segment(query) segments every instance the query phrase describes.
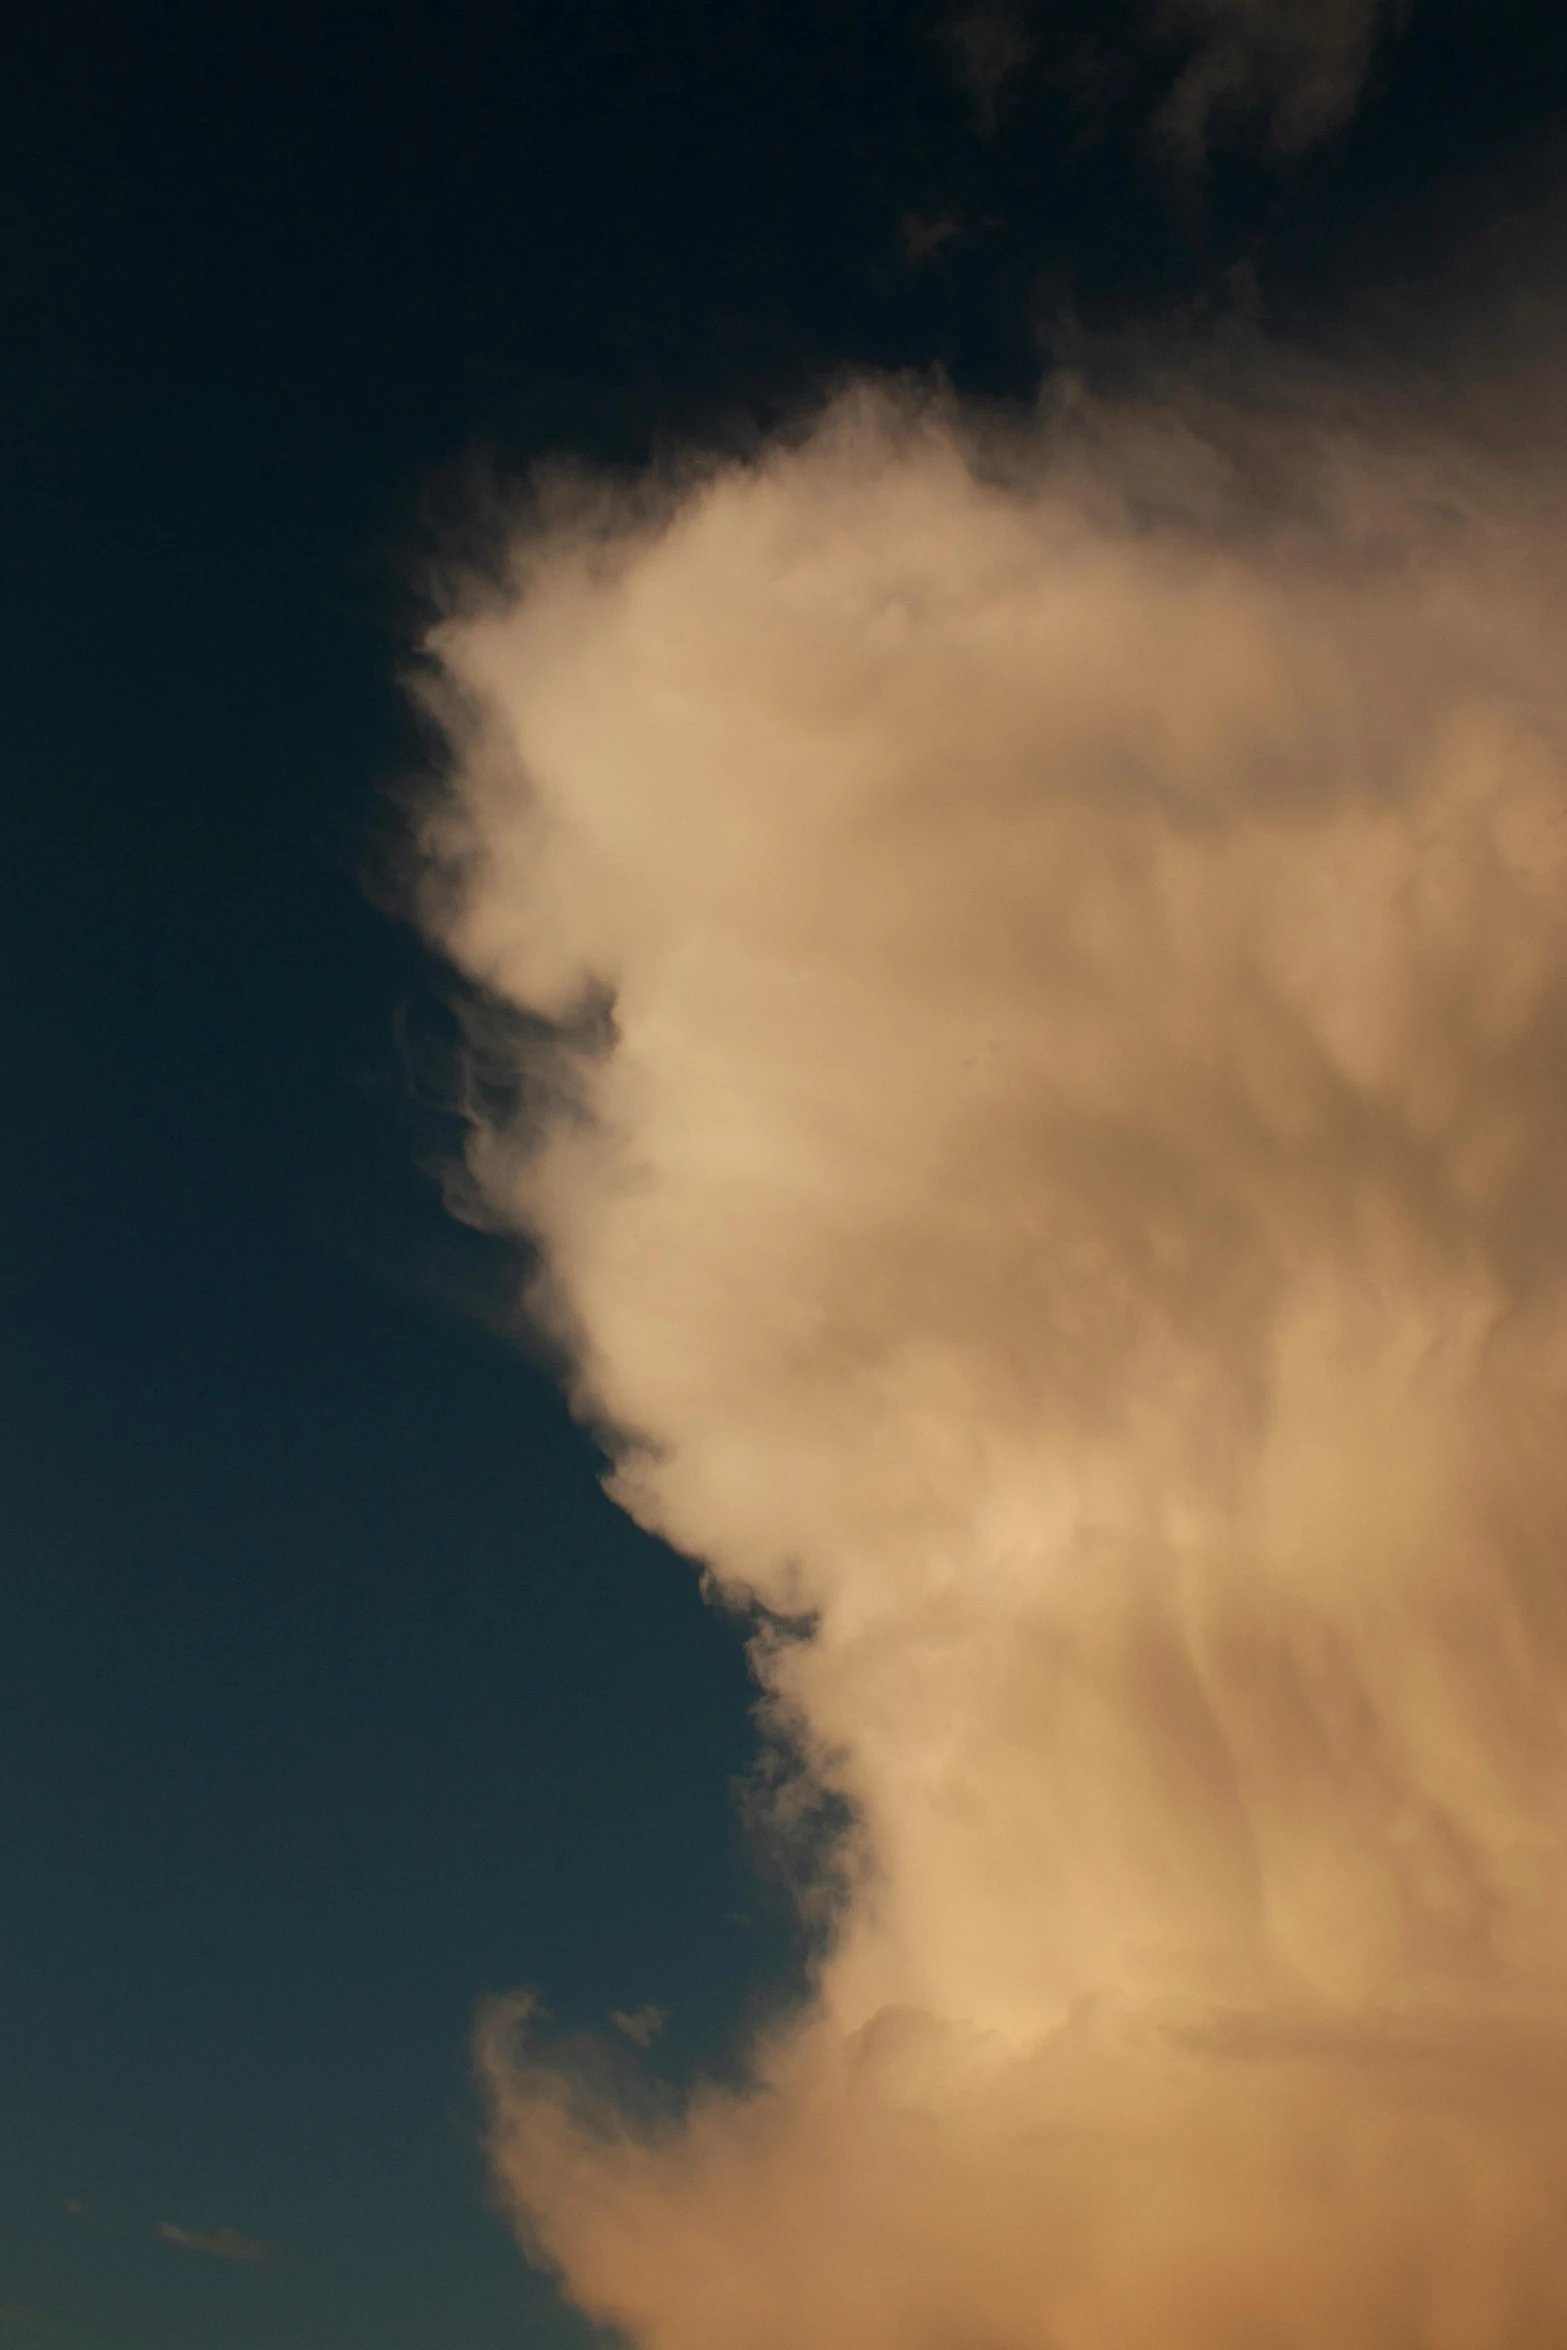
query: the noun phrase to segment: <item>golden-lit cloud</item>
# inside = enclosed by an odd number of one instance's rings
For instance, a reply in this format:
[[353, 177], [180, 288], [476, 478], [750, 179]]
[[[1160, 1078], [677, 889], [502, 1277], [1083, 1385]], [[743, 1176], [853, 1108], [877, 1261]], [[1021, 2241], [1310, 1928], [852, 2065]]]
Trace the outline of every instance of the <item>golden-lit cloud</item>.
[[706, 1563], [719, 1592], [810, 1624], [755, 1649], [773, 1724], [853, 1819], [838, 1855], [838, 1909], [805, 2007], [762, 2038], [747, 2087], [699, 2092], [679, 2120], [633, 2121], [496, 2008], [481, 2038], [497, 2175], [526, 2238], [583, 2306], [649, 2350], [1533, 2350], [1567, 2340], [1567, 1445], [1567, 669], [1560, 652], [1562, 546], [1547, 486], [1383, 418], [1079, 404], [1005, 438], [937, 405], [859, 392], [803, 437], [656, 492], [548, 497], [500, 592], [474, 591], [431, 640], [453, 772], [426, 829], [429, 924], [473, 981], [531, 1016], [526, 1121], [475, 1129], [471, 1172], [491, 1211], [542, 1245], [536, 1308], [571, 1354], [579, 1409], [619, 1436], [614, 1491], [639, 1519]]

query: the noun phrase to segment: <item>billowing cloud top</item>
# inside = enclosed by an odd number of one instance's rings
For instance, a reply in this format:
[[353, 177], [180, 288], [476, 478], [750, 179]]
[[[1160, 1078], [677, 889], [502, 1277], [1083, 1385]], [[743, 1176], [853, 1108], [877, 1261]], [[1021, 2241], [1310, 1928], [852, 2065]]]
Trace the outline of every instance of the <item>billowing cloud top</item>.
[[1545, 496], [1410, 432], [1087, 407], [1001, 445], [939, 408], [860, 393], [801, 439], [628, 508], [586, 497], [521, 538], [511, 579], [434, 634], [453, 773], [427, 828], [430, 923], [475, 982], [535, 1017], [528, 1131], [476, 1133], [472, 1171], [497, 1213], [539, 1238], [549, 1268], [536, 1303], [571, 1347], [582, 1408], [622, 1436], [617, 1493], [737, 1595], [815, 1622], [810, 1637], [758, 1644], [774, 1718], [852, 1811], [838, 1919], [808, 2006], [759, 2048], [752, 2092], [700, 2094], [677, 2129], [640, 2134], [491, 2022], [496, 2160], [524, 2227], [582, 2304], [653, 2350], [1199, 2350], [1543, 2347], [1567, 2325], [1563, 2103], [1567, 1455], [1567, 673], [1560, 656], [1561, 539]]

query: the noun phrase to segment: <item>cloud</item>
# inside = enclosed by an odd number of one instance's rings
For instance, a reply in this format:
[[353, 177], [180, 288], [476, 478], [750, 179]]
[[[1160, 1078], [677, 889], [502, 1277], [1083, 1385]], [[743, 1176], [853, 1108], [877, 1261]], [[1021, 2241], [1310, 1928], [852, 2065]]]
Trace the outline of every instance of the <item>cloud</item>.
[[645, 2048], [649, 2047], [668, 2021], [666, 2011], [648, 2003], [627, 2014], [612, 2010], [610, 2020], [619, 2031], [636, 2045]]
[[1161, 109], [1157, 127], [1164, 142], [1185, 161], [1201, 161], [1217, 126], [1228, 116], [1261, 114], [1267, 120], [1269, 144], [1280, 154], [1296, 153], [1347, 122], [1356, 108], [1378, 31], [1397, 13], [1382, 0], [1165, 0], [1161, 17], [1171, 31], [1196, 35], [1200, 43]]
[[961, 222], [950, 214], [942, 214], [932, 218], [907, 215], [901, 225], [901, 237], [905, 258], [915, 268], [930, 262], [954, 244], [962, 241], [964, 233]]
[[997, 103], [1004, 85], [1024, 65], [1035, 45], [1035, 36], [1028, 23], [1026, 11], [1008, 0], [976, 0], [976, 4], [956, 13], [942, 27], [943, 39], [959, 82], [973, 98], [983, 127], [994, 128]]
[[717, 1589], [807, 1627], [755, 1645], [770, 1725], [853, 1820], [835, 1853], [836, 1910], [805, 2007], [761, 2036], [746, 2087], [698, 2089], [679, 2121], [632, 2119], [503, 2004], [480, 2034], [496, 2173], [525, 2239], [584, 2308], [648, 2350], [1254, 2350], [1523, 2350], [1567, 2338], [1567, 1453], [1567, 713], [1558, 486], [1317, 385], [1286, 402], [1067, 403], [1010, 437], [939, 404], [863, 391], [763, 455], [645, 491], [545, 497], [502, 591], [475, 589], [430, 645], [453, 765], [426, 828], [429, 927], [476, 984], [526, 1014], [527, 1129], [475, 1128], [471, 1180], [544, 1254], [533, 1307], [571, 1356], [577, 1408], [613, 1437], [623, 1506], [708, 1567]]
[[177, 2248], [230, 2262], [257, 2265], [270, 2264], [276, 2257], [275, 2248], [245, 2236], [227, 2226], [208, 2231], [188, 2229], [165, 2220], [157, 2224], [156, 2232], [161, 2239]]
[[1171, 155], [1187, 165], [1198, 165], [1228, 125], [1261, 122], [1270, 148], [1279, 156], [1297, 153], [1347, 123], [1356, 109], [1378, 39], [1403, 21], [1409, 0], [1161, 0], [1116, 11], [1113, 23], [1093, 19], [1091, 32], [1069, 15], [1063, 23], [1051, 21], [1060, 12], [1014, 0], [982, 0], [946, 19], [941, 35], [957, 81], [973, 98], [983, 129], [994, 131], [1003, 95], [1031, 62], [1050, 58], [1058, 71], [1075, 50], [1085, 92], [1120, 77], [1128, 63], [1173, 44], [1186, 55], [1154, 120], [1155, 136]]

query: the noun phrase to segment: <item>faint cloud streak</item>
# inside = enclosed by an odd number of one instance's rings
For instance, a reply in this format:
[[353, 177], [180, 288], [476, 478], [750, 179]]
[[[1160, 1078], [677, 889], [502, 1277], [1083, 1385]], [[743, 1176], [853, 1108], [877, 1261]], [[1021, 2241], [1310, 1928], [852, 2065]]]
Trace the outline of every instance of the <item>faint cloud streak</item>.
[[181, 2250], [229, 2262], [251, 2265], [269, 2265], [278, 2258], [275, 2248], [258, 2240], [250, 2238], [227, 2226], [208, 2231], [190, 2229], [169, 2221], [157, 2222], [156, 2233], [165, 2242]]

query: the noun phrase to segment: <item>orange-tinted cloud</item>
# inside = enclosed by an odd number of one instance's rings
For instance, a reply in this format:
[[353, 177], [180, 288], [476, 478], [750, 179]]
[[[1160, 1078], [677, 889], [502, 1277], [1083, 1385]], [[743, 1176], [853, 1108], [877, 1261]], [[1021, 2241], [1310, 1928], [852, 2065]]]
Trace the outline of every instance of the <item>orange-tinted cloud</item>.
[[946, 412], [859, 394], [809, 436], [628, 512], [585, 501], [518, 544], [513, 582], [435, 632], [454, 773], [428, 829], [431, 925], [472, 978], [543, 1022], [527, 1133], [475, 1131], [471, 1171], [493, 1210], [543, 1243], [538, 1310], [571, 1349], [580, 1408], [623, 1436], [614, 1490], [733, 1594], [815, 1622], [812, 1636], [758, 1646], [774, 1723], [850, 1810], [837, 1919], [806, 2009], [763, 2040], [748, 2090], [700, 2093], [679, 2123], [633, 2124], [495, 2011], [482, 2037], [498, 2174], [527, 2236], [579, 2301], [650, 2350], [1499, 2350], [1567, 2339], [1567, 1585], [1567, 673], [1559, 648], [1563, 545], [1547, 489], [1398, 426], [1093, 409], [1001, 445]]

